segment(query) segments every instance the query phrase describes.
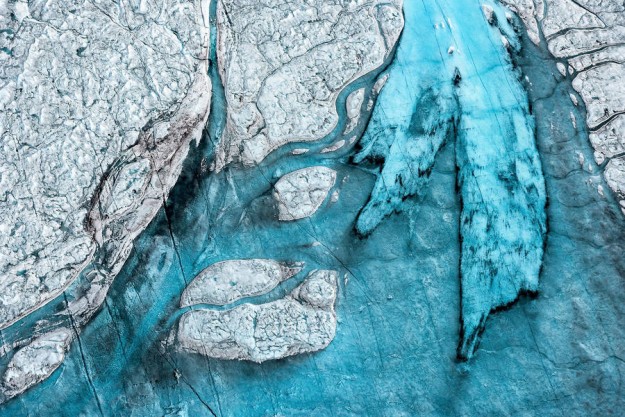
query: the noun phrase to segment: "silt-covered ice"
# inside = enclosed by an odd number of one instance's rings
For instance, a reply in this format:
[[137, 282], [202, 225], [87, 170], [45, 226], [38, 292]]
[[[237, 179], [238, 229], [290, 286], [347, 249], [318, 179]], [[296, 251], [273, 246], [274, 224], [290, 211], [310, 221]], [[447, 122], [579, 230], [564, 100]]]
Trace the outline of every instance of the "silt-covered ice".
[[336, 316], [334, 310], [334, 304], [337, 293], [337, 272], [327, 270], [315, 270], [285, 298], [262, 304], [243, 304], [228, 310], [197, 309], [185, 313], [180, 319], [174, 340], [175, 346], [180, 350], [196, 353], [213, 358], [246, 360], [260, 362], [323, 349], [333, 340], [336, 330]]
[[334, 186], [336, 179], [336, 173], [333, 169], [322, 166], [313, 166], [291, 172], [281, 177], [276, 183], [274, 187], [273, 195], [278, 205], [278, 218], [282, 221], [291, 221], [309, 217], [317, 211], [327, 196], [330, 190]]
[[72, 330], [61, 328], [42, 335], [36, 338], [30, 343], [16, 352], [9, 363], [5, 372], [0, 389], [1, 396], [9, 398], [20, 394], [27, 389], [45, 379], [55, 370], [60, 366], [64, 359], [67, 350], [72, 339]]
[[272, 151], [290, 142], [308, 142], [321, 139], [332, 131], [339, 119], [335, 104], [341, 91], [356, 79], [380, 67], [388, 57], [400, 35], [403, 25], [402, 0], [381, 1], [369, 0], [355, 2], [327, 1], [317, 3], [244, 0], [219, 0], [217, 16], [219, 65], [227, 102], [227, 121], [222, 139], [218, 146], [214, 168], [218, 171], [231, 162], [239, 162], [248, 166], [260, 163]]
[[250, 259], [246, 260], [231, 260], [219, 262], [208, 267], [199, 273], [190, 283], [182, 294], [180, 306], [184, 307], [196, 304], [226, 305], [242, 298], [263, 294], [274, 288], [281, 282], [291, 277], [299, 272], [303, 266], [302, 262], [290, 264], [264, 259]]

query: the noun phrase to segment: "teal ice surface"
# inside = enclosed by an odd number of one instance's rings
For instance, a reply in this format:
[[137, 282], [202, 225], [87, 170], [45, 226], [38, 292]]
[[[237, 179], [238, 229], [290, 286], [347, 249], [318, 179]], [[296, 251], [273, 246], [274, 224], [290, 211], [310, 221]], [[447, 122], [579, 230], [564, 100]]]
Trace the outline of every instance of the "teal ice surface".
[[422, 194], [439, 149], [449, 139], [456, 139], [456, 161], [462, 208], [460, 232], [462, 236], [461, 264], [462, 312], [461, 340], [458, 353], [461, 358], [470, 358], [476, 349], [490, 311], [511, 304], [522, 292], [536, 292], [546, 230], [545, 191], [541, 165], [535, 145], [534, 121], [529, 112], [529, 101], [501, 37], [505, 34], [510, 49], [518, 48], [518, 41], [500, 6], [485, 1], [495, 13], [489, 23], [478, 1], [440, 1], [434, 2], [407, 1], [404, 7], [406, 26], [385, 86], [362, 141], [363, 148], [355, 157], [355, 162], [383, 160], [383, 165], [369, 201], [360, 214], [356, 226], [358, 232], [368, 236], [388, 214], [404, 209], [406, 197]]
[[[353, 230], [359, 212], [366, 203], [378, 177], [340, 158], [314, 154], [271, 159], [253, 171], [231, 169], [217, 175], [202, 171], [201, 159], [210, 159], [211, 147], [207, 139], [192, 154], [167, 205], [137, 241], [130, 259], [115, 281], [104, 306], [71, 349], [64, 364], [51, 378], [0, 408], [1, 416], [234, 416], [461, 416], [526, 415], [559, 416], [618, 415], [625, 406], [625, 362], [625, 300], [623, 295], [625, 223], [612, 196], [601, 197], [595, 188], [602, 182], [597, 165], [588, 161], [594, 172], [580, 168], [578, 152], [593, 161], [586, 130], [571, 126], [569, 112], [584, 121], [585, 112], [569, 103], [570, 82], [561, 77], [546, 52], [525, 41], [518, 65], [532, 82], [526, 85], [533, 110], [549, 203], [549, 229], [537, 299], [522, 299], [504, 313], [491, 315], [477, 354], [467, 364], [456, 361], [456, 348], [460, 326], [460, 221], [462, 208], [456, 186], [456, 152], [462, 139], [449, 139], [439, 152], [428, 183], [417, 197], [403, 200], [400, 214], [388, 217], [367, 239], [358, 239]], [[304, 260], [308, 268], [336, 268], [347, 280], [341, 279], [337, 311], [339, 320], [336, 339], [324, 351], [259, 364], [216, 360], [159, 349], [180, 314], [179, 297], [189, 279], [215, 261], [243, 257], [265, 257], [283, 260]], [[311, 219], [285, 223], [278, 222], [269, 200], [270, 183], [286, 172], [318, 163], [337, 169], [340, 198], [334, 205], [327, 201]], [[476, 38], [478, 53], [505, 58], [494, 31], [482, 22], [474, 26], [466, 20], [482, 18], [477, 1], [446, 2], [447, 17], [457, 21], [455, 32]], [[405, 0], [406, 28], [398, 53], [409, 43], [432, 41], [433, 24], [428, 13], [412, 13], [425, 3]], [[299, 282], [306, 271], [255, 302], [280, 298]], [[463, 86], [458, 89], [460, 115], [471, 109], [460, 101]], [[502, 58], [501, 73], [511, 70]], [[382, 107], [388, 98], [381, 97], [375, 109]], [[402, 114], [411, 119], [414, 106]], [[420, 101], [417, 88], [412, 103]], [[213, 106], [224, 105], [217, 96]], [[441, 41], [440, 52], [450, 46]], [[523, 143], [522, 135], [510, 143]], [[525, 116], [518, 123], [531, 123]], [[464, 73], [461, 85], [470, 79]], [[521, 108], [525, 95], [518, 96]]]
[[[460, 51], [465, 51], [467, 58], [461, 61], [460, 73], [469, 75], [459, 83], [458, 94], [462, 114], [456, 144], [456, 157], [462, 206], [460, 221], [460, 232], [462, 237], [461, 258], [462, 320], [461, 339], [458, 354], [464, 359], [472, 357], [490, 311], [511, 304], [522, 292], [534, 292], [538, 290], [538, 281], [546, 235], [546, 194], [541, 164], [536, 147], [534, 132], [534, 121], [529, 112], [529, 102], [515, 71], [504, 55], [484, 54], [483, 50], [504, 49], [501, 38], [492, 31], [478, 29], [479, 19], [465, 12], [467, 29], [453, 39], [461, 39]], [[499, 13], [497, 21], [505, 25], [504, 13]], [[466, 36], [475, 32], [492, 36]]]

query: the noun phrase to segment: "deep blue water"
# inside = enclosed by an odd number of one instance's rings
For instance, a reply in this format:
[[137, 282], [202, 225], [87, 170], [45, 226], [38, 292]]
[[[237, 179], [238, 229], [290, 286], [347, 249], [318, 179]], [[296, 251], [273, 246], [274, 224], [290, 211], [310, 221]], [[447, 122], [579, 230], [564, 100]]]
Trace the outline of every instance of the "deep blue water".
[[[623, 387], [625, 335], [619, 320], [625, 313], [623, 294], [625, 223], [612, 196], [600, 197], [595, 186], [602, 184], [583, 125], [584, 111], [569, 102], [570, 80], [563, 80], [544, 51], [525, 41], [517, 63], [525, 75], [547, 189], [549, 230], [537, 299], [523, 298], [508, 310], [491, 316], [476, 356], [468, 363], [457, 362], [456, 351], [460, 329], [460, 202], [456, 181], [456, 143], [452, 137], [440, 149], [430, 177], [419, 196], [402, 200], [401, 213], [389, 215], [367, 238], [358, 237], [354, 229], [360, 209], [367, 203], [376, 180], [376, 167], [361, 167], [350, 162], [351, 152], [290, 156], [287, 149], [279, 151], [254, 170], [227, 169], [216, 175], [202, 168], [211, 162], [211, 140], [218, 140], [219, 129], [209, 126], [210, 134], [190, 156], [180, 180], [164, 208], [137, 241], [129, 261], [114, 282], [104, 307], [71, 348], [64, 364], [50, 379], [0, 408], [1, 416], [211, 416], [264, 416], [567, 415], [618, 414], [624, 405]], [[263, 257], [306, 262], [306, 269], [333, 268], [342, 273], [337, 310], [339, 321], [336, 339], [323, 351], [260, 364], [206, 359], [200, 356], [164, 351], [159, 347], [179, 315], [179, 295], [193, 276], [208, 265], [221, 259]], [[338, 170], [339, 201], [325, 203], [312, 219], [286, 223], [277, 222], [270, 198], [271, 185], [282, 173], [319, 163]], [[415, 102], [420, 87], [401, 61], [419, 44], [422, 76], [434, 79], [449, 45], [436, 43], [433, 26], [437, 20], [436, 2], [405, 1], [406, 26], [395, 59], [388, 69], [392, 77], [404, 81]], [[485, 23], [478, 1], [452, 0], [438, 3], [468, 46], [508, 68], [494, 31]], [[306, 271], [256, 301], [280, 298], [301, 281]], [[223, 100], [217, 87], [210, 126], [219, 126]], [[364, 77], [341, 96], [338, 109], [349, 91], [374, 81], [374, 76]], [[393, 103], [401, 117], [411, 117], [413, 111]], [[336, 139], [343, 122], [318, 148]], [[578, 118], [578, 130], [569, 121], [569, 111]], [[578, 151], [585, 155], [585, 169], [580, 168]], [[383, 94], [376, 106], [386, 106]]]

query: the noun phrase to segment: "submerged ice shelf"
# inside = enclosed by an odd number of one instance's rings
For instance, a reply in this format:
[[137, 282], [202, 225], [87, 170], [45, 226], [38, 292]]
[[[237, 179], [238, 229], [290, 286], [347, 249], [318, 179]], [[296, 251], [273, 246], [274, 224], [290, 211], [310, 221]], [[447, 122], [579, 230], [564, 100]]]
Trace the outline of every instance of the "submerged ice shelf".
[[[93, 264], [62, 295], [0, 332], [0, 415], [207, 415], [212, 416], [317, 415], [486, 415], [531, 413], [584, 415], [620, 409], [625, 335], [619, 325], [623, 312], [622, 279], [625, 226], [609, 188], [599, 176], [583, 123], [583, 107], [570, 102], [571, 85], [561, 81], [570, 69], [554, 63], [513, 31], [514, 18], [496, 3], [466, 0], [406, 1], [383, 1], [325, 2], [223, 0], [163, 7], [164, 16], [196, 16], [184, 30], [208, 33], [207, 21], [213, 24], [209, 71], [213, 86], [211, 116], [198, 148], [193, 146], [183, 167], [188, 143], [197, 138], [208, 114], [210, 88], [204, 67], [193, 90], [173, 112], [146, 124], [139, 143], [110, 166], [96, 191], [88, 221], [99, 248]], [[606, 177], [609, 186], [620, 181], [619, 139], [608, 122], [590, 135], [594, 147], [605, 133]], [[162, 22], [148, 4], [111, 16], [144, 36], [145, 27], [155, 31]], [[538, 6], [520, 12], [535, 42], [545, 25], [580, 23], [565, 19], [531, 21]], [[476, 352], [489, 312], [510, 305], [521, 293], [537, 291], [541, 267], [541, 298], [521, 300], [508, 312], [490, 317], [480, 351]], [[0, 4], [31, 25], [24, 2]], [[545, 178], [549, 195], [550, 239], [545, 253]], [[573, 57], [571, 67], [589, 65], [583, 58]], [[553, 1], [548, 14], [569, 3]], [[397, 51], [393, 51], [405, 19], [405, 26]], [[134, 26], [147, 13], [149, 25]], [[184, 42], [187, 31], [171, 29]], [[512, 58], [529, 77], [525, 83]], [[604, 59], [594, 50], [593, 63]]]

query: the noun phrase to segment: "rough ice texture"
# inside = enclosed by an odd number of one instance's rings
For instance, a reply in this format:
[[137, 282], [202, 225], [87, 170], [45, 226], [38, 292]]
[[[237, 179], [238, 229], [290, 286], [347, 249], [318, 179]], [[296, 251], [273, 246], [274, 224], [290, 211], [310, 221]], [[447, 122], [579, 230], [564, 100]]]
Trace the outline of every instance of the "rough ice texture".
[[337, 272], [327, 270], [316, 270], [309, 275], [304, 282], [283, 299], [259, 305], [244, 304], [229, 310], [221, 311], [204, 309], [189, 311], [181, 317], [176, 335], [176, 345], [180, 349], [214, 358], [247, 360], [260, 363], [265, 361], [308, 352], [312, 352], [325, 348], [333, 340], [336, 330], [336, 320], [334, 305], [337, 293]]
[[348, 120], [347, 124], [344, 131], [344, 135], [347, 135], [353, 131], [358, 123], [360, 119], [361, 112], [361, 108], [364, 101], [365, 93], [365, 88], [363, 87], [349, 94], [346, 100], [346, 109]]
[[[457, 99], [450, 80], [438, 90], [433, 86], [420, 93], [420, 97], [409, 120], [408, 126], [391, 123], [373, 123], [360, 142], [363, 149], [354, 157], [354, 162], [359, 163], [365, 160], [384, 160], [384, 164], [375, 184], [371, 197], [359, 215], [356, 227], [357, 232], [361, 235], [369, 235], [387, 215], [401, 210], [402, 204], [406, 198], [419, 194], [425, 186], [438, 151], [448, 137], [453, 136], [459, 116]], [[374, 120], [393, 109], [383, 107], [389, 102], [384, 101], [376, 112]], [[395, 120], [404, 122], [401, 118]]]
[[48, 377], [51, 373], [59, 367], [62, 362], [69, 347], [72, 337], [72, 331], [68, 329], [62, 328], [42, 335], [33, 340], [30, 344], [18, 350], [12, 358], [3, 377], [2, 384], [0, 388], [0, 396], [7, 397], [12, 397], [19, 394]]
[[622, 2], [607, 0], [580, 1], [566, 0], [541, 0], [546, 11], [544, 18], [536, 12], [538, 7], [532, 9], [533, 16], [524, 17], [523, 6], [532, 1], [526, 0], [502, 0], [520, 14], [530, 31], [540, 30], [545, 35], [550, 53], [559, 58], [567, 59], [571, 69], [570, 74], [573, 78], [572, 86], [580, 95], [586, 106], [586, 121], [590, 131], [590, 139], [595, 151], [595, 159], [604, 169], [605, 180], [621, 202], [625, 205], [625, 166], [622, 162], [625, 139], [625, 62], [625, 9]]
[[486, 118], [482, 109], [463, 113], [457, 145], [458, 182], [460, 186], [463, 207], [460, 220], [462, 240], [461, 270], [462, 274], [462, 317], [461, 342], [458, 353], [461, 358], [470, 358], [476, 349], [487, 318], [491, 310], [510, 304], [523, 292], [538, 292], [538, 278], [542, 262], [544, 241], [546, 233], [545, 192], [540, 163], [535, 147], [533, 132], [533, 122], [521, 108], [511, 114], [509, 120], [503, 117]]
[[[5, 29], [0, 37], [0, 141], [2, 148], [0, 163], [0, 327], [5, 327], [60, 294], [104, 245], [125, 246], [127, 238], [115, 243], [94, 224], [85, 225], [93, 200], [100, 198], [102, 214], [112, 226], [130, 210], [140, 211], [128, 227], [132, 235], [145, 225], [174, 181], [167, 174], [160, 185], [155, 176], [177, 171], [191, 139], [197, 139], [207, 112], [210, 92], [204, 75], [207, 35], [198, 3], [169, 0], [162, 4], [130, 8], [123, 12], [110, 1], [80, 2], [9, 3], [7, 13], [0, 13], [0, 25]], [[169, 131], [177, 118], [179, 126], [183, 131]], [[146, 192], [157, 201], [144, 202]], [[195, 93], [194, 102], [184, 100]]]
[[605, 176], [606, 180], [614, 192], [621, 198], [625, 198], [625, 157], [621, 157], [612, 159], [608, 162], [605, 168]]
[[[128, 257], [135, 237], [145, 228], [161, 207], [178, 177], [191, 142], [199, 141], [208, 116], [211, 88], [207, 74], [208, 24], [202, 11], [207, 5], [201, 2], [169, 0], [158, 5], [142, 3], [136, 7], [120, 8], [110, 1], [79, 3], [58, 2], [2, 4], [13, 13], [0, 13], [0, 22], [6, 29], [0, 35], [0, 60], [0, 132], [3, 149], [0, 168], [0, 328], [7, 327], [65, 291], [66, 308], [38, 326], [37, 333], [41, 334], [69, 319], [76, 328], [68, 338], [73, 338], [101, 306], [113, 279]], [[20, 342], [11, 341], [13, 347], [38, 334], [24, 334]], [[37, 338], [21, 350], [38, 349]], [[79, 286], [68, 287], [85, 270]], [[21, 368], [15, 368], [11, 378], [16, 379]], [[9, 396], [18, 393], [17, 388], [7, 391]]]
[[537, 45], [540, 41], [540, 34], [538, 25], [537, 16], [543, 17], [543, 0], [499, 0], [516, 12], [523, 21], [527, 28], [528, 37]]
[[458, 97], [462, 111], [456, 144], [457, 181], [460, 188], [462, 208], [460, 219], [461, 249], [460, 269], [461, 273], [462, 308], [461, 338], [457, 355], [463, 359], [471, 358], [478, 346], [480, 337], [490, 312], [510, 304], [524, 293], [538, 291], [538, 281], [546, 235], [546, 193], [541, 162], [536, 148], [534, 120], [529, 111], [527, 96], [512, 66], [508, 52], [518, 48], [518, 41], [501, 8], [496, 7], [497, 19], [492, 23], [491, 36], [499, 36], [507, 38], [501, 60], [492, 55], [478, 56], [480, 46], [488, 43], [487, 38], [476, 42], [476, 47], [467, 45], [472, 62], [462, 60], [457, 64], [463, 79], [459, 82]]
[[374, 84], [371, 90], [371, 94], [367, 104], [366, 111], [371, 111], [372, 110], [377, 98], [388, 79], [389, 75], [388, 73], [385, 73], [379, 77]]
[[324, 148], [319, 152], [322, 153], [326, 153], [333, 152], [340, 149], [345, 145], [346, 141], [342, 139], [329, 146]]
[[180, 307], [184, 307], [202, 303], [218, 305], [225, 305], [243, 298], [263, 294], [274, 288], [281, 282], [300, 272], [303, 264], [290, 264], [264, 259], [252, 259], [250, 260], [231, 260], [219, 262], [210, 266], [199, 273], [187, 287], [181, 297]]
[[275, 184], [273, 195], [278, 204], [278, 219], [284, 221], [290, 221], [309, 217], [317, 211], [325, 199], [336, 180], [336, 172], [329, 168], [322, 166], [312, 166], [288, 173], [281, 177]]
[[[405, 28], [403, 37], [412, 41], [400, 44], [386, 85], [381, 93], [367, 130], [360, 143], [362, 148], [353, 162], [383, 163], [370, 198], [358, 218], [355, 230], [362, 235], [369, 235], [387, 215], [404, 210], [406, 198], [421, 197], [437, 154], [447, 138], [455, 139], [457, 178], [462, 205], [460, 223], [461, 245], [461, 331], [458, 355], [461, 359], [469, 359], [476, 350], [490, 312], [513, 302], [525, 291], [536, 292], [545, 238], [545, 189], [533, 131], [533, 120], [529, 113], [526, 95], [510, 62], [509, 51], [518, 48], [518, 41], [500, 6], [465, 8], [462, 2], [453, 2], [439, 7], [406, 3], [404, 9], [406, 20], [439, 22], [432, 33], [424, 33], [419, 26]], [[464, 16], [461, 22], [447, 26], [444, 15]], [[451, 44], [456, 52], [446, 53]]]
[[[366, 240], [356, 239], [350, 230], [375, 181], [367, 171], [337, 161], [330, 162], [341, 178], [341, 201], [310, 222], [281, 223], [266, 220], [270, 213], [262, 203], [261, 215], [246, 223], [237, 220], [267, 188], [266, 178], [258, 174], [271, 172], [272, 165], [255, 170], [229, 170], [216, 178], [231, 177], [240, 199], [230, 198], [224, 204], [213, 174], [204, 172], [190, 196], [186, 192], [193, 176], [202, 169], [189, 163], [180, 190], [185, 204], [176, 200], [140, 238], [131, 258], [108, 297], [108, 306], [80, 336], [84, 358], [76, 342], [51, 380], [1, 407], [0, 414], [8, 416], [111, 416], [210, 415], [209, 408], [222, 417], [269, 416], [325, 416], [486, 416], [512, 415], [570, 416], [617, 415], [625, 408], [623, 389], [625, 378], [625, 294], [623, 290], [625, 219], [588, 184], [599, 179], [587, 167], [594, 166], [584, 130], [575, 131], [568, 118], [571, 110], [580, 121], [584, 110], [571, 105], [566, 86], [552, 61], [540, 50], [528, 46], [520, 64], [527, 72], [543, 162], [550, 195], [550, 233], [540, 285], [541, 296], [515, 305], [508, 311], [491, 316], [478, 353], [470, 365], [455, 362], [455, 343], [459, 327], [459, 261], [458, 220], [461, 208], [457, 195], [454, 145], [450, 141], [437, 158], [426, 194], [420, 204], [407, 200], [410, 215], [394, 217]], [[335, 338], [325, 352], [263, 363], [211, 360], [196, 354], [161, 353], [159, 340], [172, 329], [165, 315], [177, 308], [184, 285], [183, 273], [217, 260], [261, 255], [265, 257], [321, 260], [349, 275], [336, 310], [341, 322]], [[444, 38], [438, 51], [432, 25], [450, 22], [465, 39], [480, 33], [464, 26], [476, 17], [466, 13], [482, 4], [471, 0], [444, 0], [438, 4], [461, 3], [466, 6], [440, 17], [436, 1], [406, 2], [406, 7], [429, 6], [432, 12], [406, 26], [420, 29], [406, 44], [418, 41], [432, 58], [452, 44]], [[320, 157], [311, 154], [294, 158], [289, 155], [277, 162], [282, 173]], [[480, 54], [500, 56], [500, 48], [479, 48]], [[468, 57], [467, 48], [457, 44], [453, 57]], [[250, 192], [250, 182], [241, 178], [255, 180], [258, 192]], [[583, 151], [585, 169], [581, 171], [578, 150]], [[494, 87], [505, 91], [505, 83], [495, 83]], [[281, 288], [263, 298], [272, 300]], [[404, 83], [408, 86], [423, 85], [423, 81]], [[3, 340], [16, 326], [2, 332]], [[482, 78], [488, 86], [489, 73]]]
[[318, 2], [271, 0], [262, 3], [255, 0], [219, 0], [217, 13], [219, 66], [227, 101], [227, 123], [216, 154], [215, 169], [219, 170], [232, 161], [250, 165], [260, 162], [273, 150], [289, 142], [318, 140], [331, 132], [337, 123], [336, 100], [339, 94], [350, 82], [382, 65], [399, 37], [403, 24], [401, 8], [402, 1], [363, 0], [347, 2], [337, 0]]

